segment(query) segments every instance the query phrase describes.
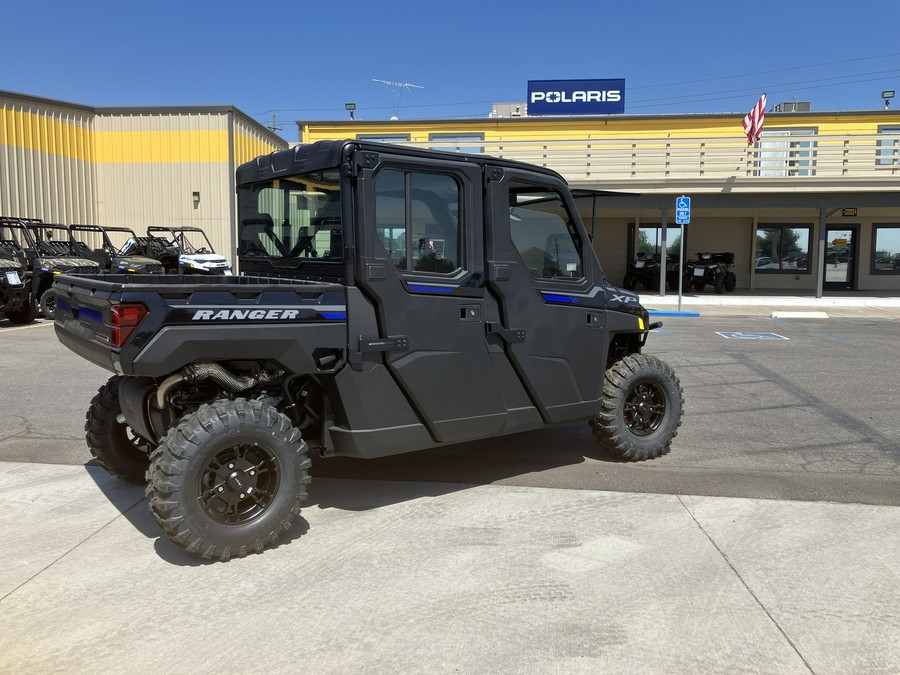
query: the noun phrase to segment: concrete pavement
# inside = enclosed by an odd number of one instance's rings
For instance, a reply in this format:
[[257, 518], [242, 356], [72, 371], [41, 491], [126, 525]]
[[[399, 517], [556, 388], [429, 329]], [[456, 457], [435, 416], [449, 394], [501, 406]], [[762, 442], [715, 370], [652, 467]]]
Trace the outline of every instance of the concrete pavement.
[[267, 672], [355, 673], [564, 673], [637, 672], [896, 673], [900, 657], [900, 508], [893, 507], [464, 484], [316, 479], [291, 539], [264, 553], [228, 563], [208, 563], [186, 555], [161, 536], [148, 512], [141, 488], [116, 481], [97, 467], [0, 462], [0, 673]]

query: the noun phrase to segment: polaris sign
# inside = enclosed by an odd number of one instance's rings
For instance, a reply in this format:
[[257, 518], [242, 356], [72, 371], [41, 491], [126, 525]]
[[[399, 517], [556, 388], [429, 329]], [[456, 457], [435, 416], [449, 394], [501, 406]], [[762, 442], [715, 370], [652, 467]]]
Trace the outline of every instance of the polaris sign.
[[610, 79], [608, 80], [572, 80], [554, 81], [548, 80], [528, 81], [527, 115], [562, 115], [569, 116], [580, 115], [623, 114], [625, 109], [625, 79]]

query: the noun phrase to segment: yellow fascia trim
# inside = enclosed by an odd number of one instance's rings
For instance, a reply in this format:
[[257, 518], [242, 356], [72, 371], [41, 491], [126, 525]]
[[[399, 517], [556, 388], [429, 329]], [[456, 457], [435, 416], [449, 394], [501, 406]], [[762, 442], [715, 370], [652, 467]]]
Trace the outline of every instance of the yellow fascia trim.
[[94, 132], [97, 162], [113, 164], [130, 163], [207, 163], [228, 161], [228, 130], [206, 130], [204, 131], [142, 131], [126, 132], [120, 131]]
[[0, 145], [15, 147], [78, 160], [91, 161], [92, 133], [89, 128], [79, 125], [62, 122], [46, 116], [22, 111], [3, 106], [0, 110]]

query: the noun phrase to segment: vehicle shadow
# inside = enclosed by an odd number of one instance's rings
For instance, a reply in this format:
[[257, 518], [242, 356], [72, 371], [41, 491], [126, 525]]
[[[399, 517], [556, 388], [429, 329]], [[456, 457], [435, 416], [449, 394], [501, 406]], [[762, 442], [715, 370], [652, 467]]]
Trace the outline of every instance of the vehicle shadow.
[[[547, 471], [584, 462], [586, 457], [600, 461], [621, 462], [598, 446], [584, 423], [465, 443], [440, 448], [369, 460], [340, 457], [314, 459], [311, 471], [313, 478], [304, 508], [335, 509], [349, 511], [365, 511], [426, 497], [440, 496], [515, 477]], [[135, 530], [154, 543], [155, 552], [163, 560], [175, 566], [200, 566], [217, 562], [198, 557], [181, 549], [166, 538], [151, 515], [144, 493], [144, 486], [130, 484], [111, 476], [92, 459], [84, 465], [87, 473], [113, 506], [125, 517]], [[290, 530], [271, 549], [289, 544], [307, 532], [310, 526], [302, 514], [294, 520]]]
[[562, 426], [451, 445], [443, 447], [374, 459], [363, 459], [336, 457], [314, 459], [311, 472], [314, 477], [379, 480], [440, 482], [484, 485], [526, 474], [539, 473], [584, 462], [586, 458], [597, 461], [617, 464], [630, 463], [615, 456], [598, 445], [586, 423], [581, 422]]

